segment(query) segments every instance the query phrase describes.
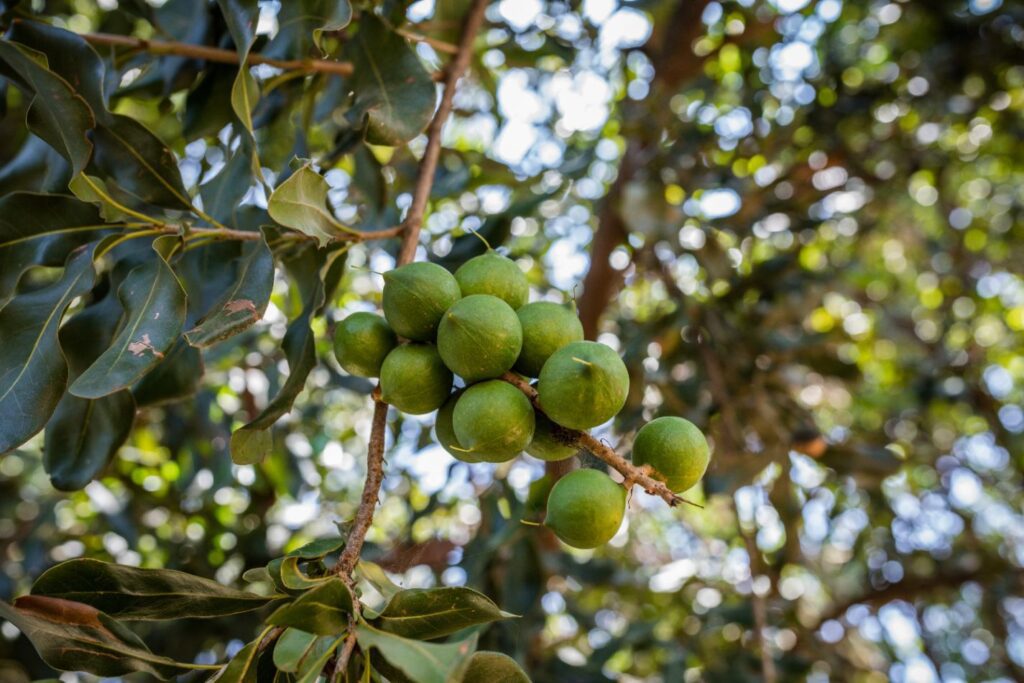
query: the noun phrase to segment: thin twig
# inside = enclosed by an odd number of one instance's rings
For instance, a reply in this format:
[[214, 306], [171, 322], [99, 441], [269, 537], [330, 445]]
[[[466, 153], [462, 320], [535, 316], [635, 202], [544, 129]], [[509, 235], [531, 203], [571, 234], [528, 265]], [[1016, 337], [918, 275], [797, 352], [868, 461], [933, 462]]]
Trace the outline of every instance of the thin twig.
[[398, 261], [399, 265], [413, 261], [427, 203], [433, 183], [440, 154], [442, 130], [451, 111], [457, 83], [468, 66], [472, 53], [473, 42], [483, 22], [487, 0], [474, 0], [465, 18], [458, 52], [446, 72], [444, 89], [441, 101], [428, 130], [428, 141], [420, 165], [412, 202], [408, 213], [403, 223], [406, 230]]
[[[593, 436], [589, 432], [558, 427], [554, 434], [557, 439], [567, 444], [584, 448], [617, 471], [622, 475], [628, 488], [635, 484], [641, 486], [648, 494], [661, 498], [670, 506], [676, 506], [685, 503], [698, 507], [702, 506], [686, 500], [675, 493], [660, 479], [655, 471], [648, 467], [639, 467], [626, 460], [612, 448]], [[537, 411], [543, 413], [543, 409], [540, 404], [537, 390], [520, 376], [507, 371], [501, 379], [515, 386], [527, 396]]]
[[458, 54], [459, 46], [453, 44], [442, 40], [437, 39], [403, 28], [396, 28], [395, 32], [411, 41], [424, 43], [432, 47], [435, 51], [450, 54]]
[[[483, 14], [489, 0], [474, 0], [465, 18], [458, 53], [446, 71], [446, 79], [441, 102], [428, 129], [428, 141], [419, 169], [412, 204], [404, 222], [395, 229], [402, 231], [402, 243], [397, 263], [402, 266], [414, 260], [423, 216], [434, 178], [440, 152], [441, 134], [445, 121], [450, 113], [455, 89], [461, 75], [469, 64], [475, 37], [483, 21]], [[336, 573], [351, 583], [351, 575], [358, 560], [375, 512], [383, 477], [383, 467], [386, 424], [388, 405], [381, 400], [379, 386], [374, 392], [374, 414], [367, 459], [367, 474], [359, 507], [344, 549], [335, 569]]]
[[[240, 54], [232, 50], [183, 42], [146, 39], [125, 35], [102, 33], [79, 34], [92, 45], [122, 47], [145, 51], [151, 54], [183, 56], [206, 61], [229, 64], [240, 64], [241, 60]], [[296, 59], [286, 60], [270, 58], [260, 54], [250, 52], [245, 59], [248, 65], [264, 64], [288, 71], [300, 71], [310, 73], [323, 73], [338, 76], [351, 76], [354, 72], [354, 67], [351, 62], [317, 59]], [[441, 71], [432, 74], [433, 80], [443, 80], [445, 73]]]

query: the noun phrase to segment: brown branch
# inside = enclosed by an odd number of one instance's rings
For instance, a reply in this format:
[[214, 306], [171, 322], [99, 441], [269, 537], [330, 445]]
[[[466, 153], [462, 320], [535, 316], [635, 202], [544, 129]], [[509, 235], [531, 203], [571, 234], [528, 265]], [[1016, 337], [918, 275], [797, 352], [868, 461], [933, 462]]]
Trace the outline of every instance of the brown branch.
[[354, 568], [359, 559], [364, 541], [373, 519], [383, 478], [383, 466], [388, 405], [381, 400], [379, 389], [373, 393], [374, 409], [367, 459], [367, 475], [359, 507], [344, 549], [334, 571], [349, 580]]
[[[426, 205], [432, 186], [440, 153], [441, 135], [445, 121], [450, 113], [455, 89], [459, 79], [469, 63], [476, 34], [483, 22], [483, 15], [489, 0], [474, 0], [465, 18], [458, 53], [446, 71], [446, 79], [441, 102], [429, 127], [427, 147], [421, 160], [412, 203], [405, 221], [397, 228], [403, 235], [398, 265], [403, 265], [413, 261]], [[359, 559], [366, 535], [372, 523], [383, 478], [384, 451], [388, 404], [381, 401], [379, 386], [373, 393], [375, 405], [367, 459], [367, 475], [359, 507], [345, 547], [334, 570], [351, 583], [351, 575]]]
[[[682, 503], [695, 504], [685, 500], [669, 489], [667, 485], [657, 477], [657, 473], [648, 467], [639, 467], [626, 460], [612, 448], [596, 438], [588, 432], [558, 427], [554, 433], [555, 437], [566, 444], [584, 448], [621, 474], [628, 489], [633, 483], [642, 487], [648, 494], [661, 498], [670, 506], [676, 506]], [[537, 390], [526, 380], [512, 372], [506, 372], [501, 379], [515, 386], [527, 396], [537, 411], [544, 413], [539, 403]]]
[[[777, 679], [777, 671], [774, 659], [766, 641], [767, 613], [767, 605], [765, 597], [752, 588], [752, 608], [754, 619], [754, 634], [761, 660], [762, 676], [764, 683], [775, 683]], [[755, 537], [745, 531], [741, 522], [739, 522], [740, 533], [744, 540], [748, 554], [751, 579], [756, 578], [760, 573], [760, 552], [757, 547]], [[737, 520], [739, 516], [737, 511]]]
[[[79, 34], [92, 45], [101, 46], [123, 47], [140, 50], [156, 55], [174, 55], [212, 62], [237, 65], [241, 63], [241, 56], [233, 50], [182, 42], [144, 39], [133, 36], [103, 33]], [[263, 64], [288, 71], [302, 71], [310, 73], [322, 73], [337, 76], [351, 76], [354, 72], [353, 64], [348, 62], [318, 59], [296, 59], [286, 60], [267, 57], [258, 53], [248, 53], [246, 63], [250, 65]], [[441, 80], [444, 76], [444, 72], [436, 72], [431, 75], [434, 80]], [[435, 49], [444, 50], [437, 45], [433, 45]], [[409, 37], [415, 40], [421, 38]]]
[[472, 45], [484, 19], [484, 11], [488, 3], [484, 0], [475, 0], [466, 15], [457, 54], [447, 70], [442, 98], [437, 111], [428, 129], [428, 141], [420, 165], [412, 202], [403, 224], [406, 228], [398, 261], [399, 265], [411, 262], [414, 258], [426, 206], [433, 183], [440, 154], [442, 129], [451, 111], [457, 83], [468, 66], [472, 53]]

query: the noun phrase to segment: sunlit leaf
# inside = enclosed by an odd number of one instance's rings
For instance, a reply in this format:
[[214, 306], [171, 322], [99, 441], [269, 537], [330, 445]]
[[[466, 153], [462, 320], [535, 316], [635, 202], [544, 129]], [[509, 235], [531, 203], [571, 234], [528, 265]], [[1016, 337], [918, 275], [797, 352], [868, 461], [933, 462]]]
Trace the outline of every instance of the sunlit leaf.
[[465, 640], [442, 644], [430, 643], [406, 638], [377, 629], [365, 623], [360, 623], [357, 627], [357, 636], [359, 644], [364, 650], [374, 649], [392, 665], [419, 683], [446, 683], [459, 680], [469, 663], [471, 655], [475, 648], [477, 636], [474, 634]]
[[301, 232], [317, 239], [322, 247], [347, 229], [331, 213], [327, 204], [329, 187], [326, 180], [308, 165], [304, 165], [274, 190], [268, 201], [268, 210], [271, 217], [281, 225]]
[[292, 603], [280, 607], [266, 619], [268, 624], [296, 628], [320, 635], [338, 635], [347, 629], [353, 608], [353, 598], [349, 588], [341, 578], [335, 577], [302, 594]]

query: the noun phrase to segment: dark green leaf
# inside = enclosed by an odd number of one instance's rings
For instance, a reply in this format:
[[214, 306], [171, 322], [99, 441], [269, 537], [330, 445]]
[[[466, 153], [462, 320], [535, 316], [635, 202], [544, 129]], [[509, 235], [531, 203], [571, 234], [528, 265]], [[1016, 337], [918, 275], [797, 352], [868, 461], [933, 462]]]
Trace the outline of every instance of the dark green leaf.
[[[210, 23], [210, 16], [207, 0], [175, 0], [158, 7], [154, 13], [154, 19], [159, 29], [173, 40], [186, 43], [201, 44], [205, 42]], [[159, 71], [164, 84], [165, 92], [169, 93], [176, 86], [179, 74], [188, 63], [189, 58], [171, 55], [161, 57]]]
[[74, 91], [69, 83], [45, 67], [45, 58], [25, 47], [6, 41], [0, 41], [0, 76], [7, 76], [31, 101], [27, 116], [29, 129], [56, 150], [71, 163], [74, 173], [83, 170], [90, 160], [93, 149], [92, 143], [87, 139], [87, 133], [95, 126], [95, 118], [86, 101]]
[[68, 367], [58, 343], [58, 329], [65, 310], [74, 299], [89, 292], [95, 277], [92, 249], [82, 248], [72, 254], [62, 277], [52, 285], [16, 297], [0, 311], [0, 454], [20, 445], [44, 427], [57, 405], [67, 385]]
[[[100, 473], [129, 435], [135, 414], [135, 403], [130, 392], [123, 390], [92, 401], [65, 393], [46, 427], [43, 455], [44, 466], [55, 488], [68, 491], [81, 489]], [[109, 345], [123, 312], [114, 292], [109, 290], [104, 297], [71, 317], [59, 330], [59, 341], [68, 363], [72, 380], [93, 362]]]
[[29, 133], [16, 155], [0, 167], [0, 197], [19, 190], [38, 192], [61, 192], [66, 188], [71, 177], [70, 165], [55, 149], [37, 136]]
[[472, 656], [462, 679], [462, 683], [530, 683], [530, 679], [514, 659], [502, 653], [485, 651], [478, 651]]
[[266, 48], [261, 53], [278, 59], [293, 59], [306, 57], [314, 46], [320, 49], [320, 38], [323, 31], [337, 31], [348, 25], [352, 17], [352, 8], [347, 0], [292, 0], [282, 4], [278, 17], [278, 32]]
[[188, 343], [196, 347], [204, 348], [222, 341], [247, 329], [262, 317], [269, 302], [274, 280], [274, 259], [264, 237], [244, 246], [233, 284], [215, 304], [210, 312], [194, 327], [185, 333]]
[[126, 116], [113, 115], [108, 122], [97, 125], [94, 135], [96, 165], [107, 176], [115, 181], [121, 190], [146, 203], [173, 209], [191, 210], [191, 202], [184, 188], [175, 156], [166, 145], [142, 124]]
[[268, 211], [271, 217], [281, 225], [298, 231], [315, 238], [322, 247], [347, 229], [333, 216], [327, 205], [329, 187], [324, 177], [305, 164], [274, 190], [268, 201]]
[[104, 222], [94, 207], [73, 197], [25, 192], [17, 192], [0, 198], [0, 308], [13, 296], [18, 282], [25, 271], [33, 265], [55, 267], [63, 264], [70, 250], [103, 236]]
[[[84, 398], [97, 398], [130, 386], [160, 361], [181, 332], [185, 316], [186, 302], [185, 294], [176, 276], [162, 255], [157, 252], [156, 257], [133, 269], [119, 289], [118, 295], [126, 314], [124, 325], [108, 349], [72, 383], [69, 390], [75, 395]], [[155, 250], [160, 240], [154, 243]]]
[[363, 650], [376, 649], [390, 664], [403, 672], [418, 683], [446, 683], [459, 680], [469, 663], [471, 654], [476, 647], [476, 633], [465, 640], [452, 643], [438, 644], [424, 642], [405, 638], [379, 630], [365, 623], [360, 623], [357, 627], [357, 636], [359, 644]]
[[279, 670], [291, 673], [297, 672], [302, 662], [307, 656], [316, 642], [320, 638], [315, 634], [295, 628], [287, 628], [276, 641], [273, 653], [273, 660], [275, 665]]
[[238, 227], [238, 210], [243, 199], [255, 184], [251, 162], [251, 152], [247, 150], [248, 142], [244, 137], [239, 147], [216, 176], [201, 186], [200, 191], [205, 212], [219, 221]]
[[432, 639], [446, 636], [468, 627], [517, 616], [502, 611], [490, 599], [474, 590], [463, 587], [442, 587], [431, 589], [414, 589], [402, 590], [393, 596], [378, 618], [374, 620], [374, 625], [385, 631], [413, 639]]
[[217, 675], [210, 679], [210, 683], [253, 683], [257, 683], [257, 673], [259, 656], [258, 640], [249, 643], [238, 652], [223, 668]]
[[[237, 51], [241, 57], [239, 70], [231, 91], [231, 103], [236, 115], [250, 136], [252, 135], [253, 127], [252, 111], [259, 98], [258, 86], [246, 63], [246, 59], [255, 37], [255, 31], [259, 16], [259, 8], [257, 0], [218, 0]], [[254, 170], [258, 170], [258, 166], [254, 164]]]
[[397, 146], [407, 143], [421, 133], [431, 120], [436, 102], [436, 89], [431, 77], [407, 42], [372, 14], [366, 13], [361, 17], [358, 35], [346, 46], [345, 54], [356, 68], [350, 82], [355, 95], [352, 114], [360, 119], [366, 118], [366, 140], [373, 144]]
[[32, 587], [32, 594], [64, 599], [89, 605], [115, 617], [128, 620], [163, 620], [183, 618], [204, 618], [224, 616], [258, 609], [277, 598], [262, 596], [226, 587], [216, 582], [183, 572], [163, 569], [145, 569], [119, 565], [92, 559], [77, 559], [63, 562], [43, 573]]
[[133, 386], [131, 392], [139, 406], [148, 406], [177, 401], [194, 395], [199, 388], [205, 369], [201, 352], [187, 343], [183, 338], [179, 337], [173, 344], [162, 359]]
[[30, 640], [43, 660], [53, 668], [66, 671], [83, 671], [101, 676], [120, 676], [135, 672], [144, 672], [163, 680], [198, 669], [207, 667], [182, 663], [152, 653], [136, 635], [109, 616], [91, 606], [55, 598], [34, 595], [18, 598], [13, 606], [0, 601], [0, 616], [16, 625]]
[[304, 388], [307, 377], [316, 364], [315, 340], [311, 324], [312, 317], [325, 300], [322, 271], [331, 255], [323, 250], [308, 249], [285, 262], [303, 295], [303, 311], [289, 326], [282, 343], [282, 347], [288, 360], [289, 376], [277, 394], [256, 418], [232, 434], [230, 446], [233, 461], [240, 464], [249, 464], [260, 461], [269, 451], [272, 444], [272, 438], [269, 430], [278, 419], [289, 411], [295, 399]]
[[344, 637], [333, 638], [329, 637], [321, 637], [315, 644], [312, 650], [302, 662], [297, 673], [298, 677], [295, 683], [317, 683], [321, 673], [340, 644], [344, 641]]
[[98, 122], [103, 123], [110, 119], [104, 83], [107, 69], [99, 56], [79, 34], [44, 23], [31, 21], [18, 21], [11, 26], [10, 39], [29, 48], [45, 55], [49, 69], [67, 82], [88, 104]]
[[[292, 559], [310, 561], [322, 560], [325, 556], [338, 550], [345, 545], [345, 540], [337, 537], [328, 537], [313, 541], [288, 553], [282, 557], [276, 558], [267, 564], [266, 569], [268, 576], [280, 590], [289, 590], [289, 586], [285, 583], [282, 571], [285, 562]], [[252, 432], [256, 434], [266, 434], [266, 432]]]
[[333, 577], [331, 579], [304, 593], [293, 602], [278, 608], [267, 620], [267, 624], [296, 628], [321, 635], [338, 635], [346, 630], [353, 610], [353, 599], [349, 588], [341, 578]]

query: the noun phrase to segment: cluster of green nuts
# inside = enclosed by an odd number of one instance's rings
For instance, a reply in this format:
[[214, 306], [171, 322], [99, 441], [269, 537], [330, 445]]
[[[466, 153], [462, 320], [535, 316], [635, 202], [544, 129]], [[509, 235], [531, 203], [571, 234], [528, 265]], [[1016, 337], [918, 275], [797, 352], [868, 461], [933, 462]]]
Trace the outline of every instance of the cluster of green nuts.
[[[528, 303], [529, 281], [515, 262], [491, 250], [464, 263], [454, 274], [433, 262], [413, 262], [384, 273], [383, 316], [365, 312], [351, 314], [338, 324], [334, 339], [335, 353], [343, 370], [360, 377], [378, 377], [382, 400], [407, 414], [420, 415], [436, 411], [435, 433], [438, 443], [456, 459], [471, 463], [508, 461], [525, 452], [544, 461], [559, 461], [577, 454], [574, 430], [585, 430], [607, 422], [623, 408], [629, 388], [629, 374], [619, 355], [607, 345], [586, 340], [574, 306], [544, 301]], [[620, 527], [626, 508], [626, 489], [602, 471], [580, 468], [561, 478], [549, 491], [545, 523], [563, 542], [578, 548], [594, 548], [608, 542]], [[700, 429], [681, 417], [660, 417], [643, 426], [634, 441], [633, 460], [637, 466], [650, 465], [674, 492], [686, 491], [701, 479], [709, 463], [709, 448]], [[539, 411], [519, 388], [501, 378], [510, 372], [535, 381]], [[464, 387], [455, 386], [455, 375], [463, 379]]]

